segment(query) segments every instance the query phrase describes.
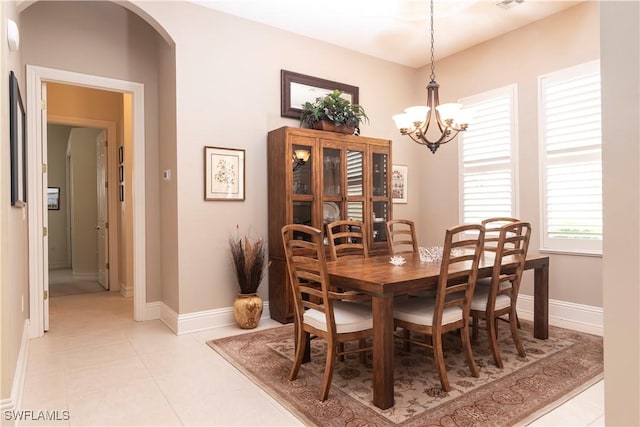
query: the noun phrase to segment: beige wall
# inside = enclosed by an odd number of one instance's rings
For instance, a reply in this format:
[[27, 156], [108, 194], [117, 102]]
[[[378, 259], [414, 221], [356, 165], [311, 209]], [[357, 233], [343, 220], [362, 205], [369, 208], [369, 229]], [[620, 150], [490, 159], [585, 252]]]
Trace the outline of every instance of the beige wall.
[[69, 135], [71, 130], [70, 126], [54, 125], [47, 125], [47, 174], [49, 187], [59, 187], [60, 193], [59, 210], [48, 210], [48, 257], [50, 269], [61, 268], [71, 268], [68, 243], [68, 208], [69, 192], [67, 186], [67, 164], [66, 157]]
[[[530, 250], [535, 253], [540, 247], [540, 222], [538, 144], [537, 95], [538, 76], [578, 64], [599, 59], [600, 54], [598, 25], [599, 19], [598, 3], [585, 2], [565, 11], [439, 61], [436, 65], [436, 78], [441, 87], [440, 97], [443, 102], [449, 102], [511, 84], [517, 84], [518, 138], [519, 217], [532, 222], [534, 229]], [[419, 231], [423, 240], [430, 244], [437, 244], [443, 237], [443, 229], [459, 222], [458, 175], [458, 144], [450, 143], [439, 148], [435, 156], [427, 151], [414, 163], [410, 171], [422, 171], [418, 181], [429, 184], [422, 186], [420, 196], [423, 206], [418, 223], [428, 225]], [[602, 307], [602, 258], [550, 254], [550, 298], [558, 300], [598, 307]], [[522, 293], [532, 295], [533, 273], [526, 273]], [[425, 69], [418, 87], [423, 86], [429, 72]]]
[[97, 275], [97, 200], [96, 139], [101, 130], [89, 128], [73, 128], [70, 134], [69, 141], [71, 157], [70, 162], [72, 202], [71, 216], [72, 220], [71, 242], [72, 246], [72, 267], [74, 275]]
[[[0, 326], [1, 334], [0, 399], [10, 398], [25, 321], [29, 318], [28, 268], [27, 259], [27, 208], [10, 207], [10, 182], [9, 155], [9, 112], [7, 98], [0, 104], [0, 195]], [[1, 1], [0, 6], [0, 73], [3, 77], [0, 81], [0, 93], [9, 96], [8, 77], [10, 69], [16, 73], [22, 94], [23, 102], [25, 101], [25, 88], [24, 69], [21, 65], [21, 56], [19, 52], [9, 52], [7, 42], [7, 19], [13, 19], [21, 30], [21, 23], [13, 3]]]
[[640, 192], [640, 4], [636, 2], [602, 2], [601, 7], [601, 20], [603, 135], [604, 246], [604, 307], [605, 337], [605, 420], [607, 425], [632, 426], [640, 425]]
[[178, 277], [179, 247], [177, 243], [178, 223], [178, 213], [179, 209], [177, 191], [178, 187], [176, 129], [176, 60], [175, 49], [162, 42], [158, 41], [157, 45], [158, 53], [158, 74], [159, 86], [164, 89], [159, 91], [158, 121], [159, 125], [159, 164], [161, 173], [168, 170], [171, 179], [162, 181], [160, 185], [160, 208], [162, 213], [160, 227], [163, 232], [161, 236], [161, 253], [162, 301], [173, 310], [179, 313], [179, 282]]

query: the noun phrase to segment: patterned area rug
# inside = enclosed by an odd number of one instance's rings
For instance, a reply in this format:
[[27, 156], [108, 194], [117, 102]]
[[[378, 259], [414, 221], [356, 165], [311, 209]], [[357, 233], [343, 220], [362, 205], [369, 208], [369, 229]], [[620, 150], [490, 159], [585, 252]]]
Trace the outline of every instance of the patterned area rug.
[[546, 340], [533, 339], [531, 322], [522, 321], [520, 336], [527, 354], [523, 359], [517, 355], [506, 324], [499, 326], [499, 337], [504, 369], [495, 368], [485, 332], [481, 327], [478, 341], [473, 344], [474, 355], [480, 371], [480, 378], [470, 376], [458, 335], [448, 334], [445, 341], [445, 359], [452, 391], [446, 393], [442, 391], [430, 351], [414, 346], [406, 353], [400, 340], [396, 340], [395, 363], [395, 405], [385, 411], [372, 406], [372, 373], [370, 355], [367, 363], [362, 365], [357, 354], [348, 355], [344, 362], [337, 362], [329, 397], [324, 403], [318, 400], [324, 368], [325, 344], [323, 340], [312, 340], [312, 362], [304, 364], [295, 382], [287, 379], [294, 353], [293, 326], [289, 325], [211, 341], [209, 345], [308, 425], [329, 426], [476, 426], [522, 425], [533, 420], [601, 379], [603, 371], [603, 342], [601, 337], [550, 327], [550, 338]]

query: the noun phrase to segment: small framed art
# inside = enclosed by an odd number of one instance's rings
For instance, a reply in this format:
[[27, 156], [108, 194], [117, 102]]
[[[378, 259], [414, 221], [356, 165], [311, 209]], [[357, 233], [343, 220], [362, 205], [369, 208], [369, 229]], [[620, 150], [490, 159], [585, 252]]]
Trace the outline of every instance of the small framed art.
[[407, 197], [408, 193], [408, 166], [402, 165], [393, 165], [392, 170], [392, 193], [393, 203], [408, 203]]
[[59, 210], [60, 208], [60, 188], [58, 187], [48, 187], [47, 196], [47, 200], [48, 210]]
[[245, 149], [234, 149], [215, 147], [204, 147], [205, 161], [205, 196], [205, 200], [228, 200], [243, 201], [245, 197]]

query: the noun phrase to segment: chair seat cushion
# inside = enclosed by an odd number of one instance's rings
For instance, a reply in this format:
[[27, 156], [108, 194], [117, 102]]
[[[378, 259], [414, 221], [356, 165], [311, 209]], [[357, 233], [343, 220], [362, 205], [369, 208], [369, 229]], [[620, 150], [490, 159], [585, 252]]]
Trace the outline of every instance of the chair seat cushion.
[[[435, 299], [427, 297], [414, 297], [400, 300], [395, 300], [394, 314], [394, 318], [400, 320], [417, 324], [430, 326], [433, 325], [433, 321], [435, 305]], [[459, 307], [452, 307], [444, 309], [442, 323], [444, 325], [458, 321], [463, 318], [463, 310]]]
[[[490, 291], [490, 287], [483, 286], [475, 289], [471, 305], [471, 310], [480, 311], [486, 311]], [[510, 298], [506, 295], [497, 295], [496, 301], [494, 309], [499, 310], [510, 306], [511, 302]], [[501, 284], [500, 287], [501, 289], [509, 285], [505, 284]]]
[[[346, 301], [335, 301], [333, 304], [337, 333], [347, 333], [361, 331], [373, 328], [373, 318], [370, 306]], [[310, 309], [304, 312], [304, 323], [321, 330], [327, 331], [326, 316], [324, 313], [314, 309]]]

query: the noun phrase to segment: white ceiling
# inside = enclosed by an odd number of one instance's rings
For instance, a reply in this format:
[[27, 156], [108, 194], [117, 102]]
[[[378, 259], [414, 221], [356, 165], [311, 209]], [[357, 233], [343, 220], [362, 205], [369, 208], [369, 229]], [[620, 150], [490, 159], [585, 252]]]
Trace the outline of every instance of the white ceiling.
[[[343, 47], [386, 60], [417, 68], [430, 63], [430, 29], [428, 0], [191, 0], [194, 2], [213, 9]], [[508, 9], [496, 5], [498, 0], [435, 0], [434, 6], [435, 58], [442, 58], [561, 11], [583, 1], [527, 0], [519, 4], [514, 1]]]

